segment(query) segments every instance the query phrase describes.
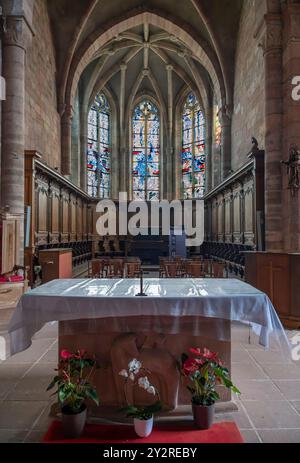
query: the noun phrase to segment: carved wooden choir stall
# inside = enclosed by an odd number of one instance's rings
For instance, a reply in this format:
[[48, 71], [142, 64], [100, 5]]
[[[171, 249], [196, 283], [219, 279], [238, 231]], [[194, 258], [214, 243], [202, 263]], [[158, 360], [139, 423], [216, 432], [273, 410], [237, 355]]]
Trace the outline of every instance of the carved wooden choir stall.
[[[97, 239], [94, 234], [93, 209], [91, 198], [84, 192], [54, 170], [43, 164], [40, 155], [36, 152], [30, 151], [25, 153], [26, 168], [25, 175], [25, 203], [29, 213], [30, 222], [26, 239], [25, 256], [25, 263], [30, 268], [29, 276], [31, 285], [34, 285], [39, 277], [41, 262], [40, 257], [45, 250], [57, 250], [63, 252], [70, 249], [72, 253], [72, 264], [73, 268], [91, 259], [94, 250], [93, 243]], [[48, 258], [42, 260], [45, 264]], [[59, 270], [56, 277], [60, 277]]]

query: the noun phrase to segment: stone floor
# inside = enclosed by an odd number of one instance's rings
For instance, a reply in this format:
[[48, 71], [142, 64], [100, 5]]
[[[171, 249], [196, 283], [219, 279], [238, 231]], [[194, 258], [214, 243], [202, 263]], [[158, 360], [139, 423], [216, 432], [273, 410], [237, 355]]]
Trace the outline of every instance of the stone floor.
[[[239, 427], [246, 441], [250, 443], [300, 443], [300, 362], [294, 363], [288, 359], [283, 359], [279, 352], [275, 350], [267, 352], [258, 346], [256, 342], [248, 343], [248, 328], [237, 324], [233, 329], [233, 342], [232, 346], [233, 368], [232, 376], [235, 383], [242, 392], [242, 396], [235, 399], [240, 411], [229, 414], [217, 415], [217, 421], [235, 421]], [[24, 352], [4, 361], [0, 362], [0, 442], [40, 442], [52, 420], [49, 416], [50, 407], [54, 400], [49, 399], [49, 394], [46, 389], [53, 375], [57, 356], [57, 324], [48, 324], [35, 337], [31, 348]], [[0, 323], [0, 335], [4, 333], [5, 322]], [[5, 319], [9, 318], [6, 312]]]

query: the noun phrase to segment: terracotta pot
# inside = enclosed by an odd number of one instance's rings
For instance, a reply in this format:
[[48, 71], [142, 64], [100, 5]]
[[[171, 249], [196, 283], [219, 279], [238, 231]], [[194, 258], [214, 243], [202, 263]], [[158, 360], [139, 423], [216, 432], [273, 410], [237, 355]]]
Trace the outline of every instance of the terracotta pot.
[[87, 415], [87, 409], [85, 405], [84, 405], [81, 412], [77, 414], [71, 414], [68, 407], [62, 407], [62, 424], [64, 436], [67, 438], [76, 438], [80, 437], [84, 429], [86, 423]]
[[193, 403], [192, 405], [194, 420], [195, 424], [198, 429], [206, 430], [211, 428], [213, 424], [214, 420], [215, 410], [215, 404], [208, 406], [197, 405]]
[[152, 418], [148, 420], [144, 420], [134, 419], [134, 428], [137, 435], [142, 438], [148, 437], [152, 433], [153, 427], [153, 416]]

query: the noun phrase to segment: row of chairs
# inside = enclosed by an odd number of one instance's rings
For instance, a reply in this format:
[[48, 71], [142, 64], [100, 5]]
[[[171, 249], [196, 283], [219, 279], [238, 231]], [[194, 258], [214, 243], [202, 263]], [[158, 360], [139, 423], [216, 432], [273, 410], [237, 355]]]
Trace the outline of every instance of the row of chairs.
[[174, 260], [170, 260], [165, 258], [160, 258], [160, 267], [159, 272], [160, 278], [227, 278], [226, 265], [220, 262], [215, 262], [207, 259], [203, 260], [200, 258], [189, 259], [175, 258]]
[[94, 259], [89, 262], [88, 273], [89, 278], [135, 278], [139, 276], [141, 271], [141, 261], [137, 258], [103, 258], [99, 259]]

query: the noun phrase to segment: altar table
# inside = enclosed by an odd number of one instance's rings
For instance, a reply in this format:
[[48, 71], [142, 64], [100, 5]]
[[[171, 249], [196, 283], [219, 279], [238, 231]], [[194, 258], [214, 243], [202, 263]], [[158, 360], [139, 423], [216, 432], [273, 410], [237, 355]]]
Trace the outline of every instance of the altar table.
[[[136, 297], [140, 290], [140, 281], [136, 279], [122, 280], [88, 279], [84, 280], [55, 280], [23, 295], [11, 320], [9, 328], [12, 355], [28, 348], [31, 344], [31, 339], [47, 322], [59, 321], [59, 349], [85, 349], [90, 353], [95, 354], [102, 367], [95, 376], [96, 385], [100, 390], [101, 403], [105, 405], [124, 405], [124, 382], [118, 373], [134, 358], [139, 358], [153, 372], [155, 385], [160, 389], [164, 404], [170, 410], [189, 403], [190, 398], [185, 391], [185, 382], [180, 376], [177, 366], [182, 353], [188, 351], [189, 347], [207, 347], [219, 353], [223, 363], [231, 369], [231, 321], [238, 321], [251, 325], [260, 344], [267, 348], [273, 343], [286, 353], [290, 353], [289, 343], [277, 314], [268, 297], [263, 293], [242, 281], [231, 279], [144, 279], [144, 290], [148, 297]], [[231, 396], [229, 392], [221, 389], [221, 397], [223, 401], [230, 401]], [[130, 394], [142, 394], [131, 390]], [[141, 401], [145, 401], [147, 397], [139, 397]]]

